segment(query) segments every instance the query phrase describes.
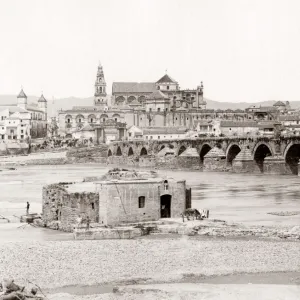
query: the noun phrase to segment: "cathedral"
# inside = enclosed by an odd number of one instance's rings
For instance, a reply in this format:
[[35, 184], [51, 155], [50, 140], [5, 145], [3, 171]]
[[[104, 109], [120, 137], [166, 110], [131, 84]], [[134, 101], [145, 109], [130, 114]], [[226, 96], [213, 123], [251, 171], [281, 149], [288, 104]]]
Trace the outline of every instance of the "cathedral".
[[108, 97], [106, 83], [103, 68], [101, 64], [99, 64], [95, 81], [94, 106], [82, 106], [74, 107], [69, 110], [59, 111], [58, 115], [59, 125], [59, 134], [65, 136], [70, 136], [76, 133], [93, 131], [98, 132], [95, 137], [98, 142], [108, 138], [111, 140], [120, 139], [125, 135], [126, 130], [133, 125], [143, 128], [152, 127], [158, 127], [183, 126], [189, 128], [193, 127], [196, 120], [200, 118], [206, 107], [206, 103], [203, 97], [203, 86], [202, 82], [196, 89], [181, 89], [177, 81], [167, 74], [162, 77], [156, 82], [113, 82], [112, 87], [112, 96]]

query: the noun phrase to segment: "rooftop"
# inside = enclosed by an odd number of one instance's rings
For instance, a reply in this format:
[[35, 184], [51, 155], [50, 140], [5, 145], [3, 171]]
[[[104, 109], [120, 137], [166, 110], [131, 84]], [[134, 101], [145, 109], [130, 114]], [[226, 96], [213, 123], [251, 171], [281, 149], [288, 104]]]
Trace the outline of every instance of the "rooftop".
[[22, 88], [18, 96], [16, 97], [19, 98], [27, 98], [26, 94], [24, 92]]
[[143, 129], [143, 135], [152, 134], [182, 134], [187, 132], [188, 130], [188, 128], [182, 127], [150, 127]]
[[164, 75], [164, 76], [159, 79], [156, 83], [176, 83], [177, 85], [177, 82], [167, 74]]
[[258, 126], [257, 122], [253, 121], [224, 121], [220, 121], [220, 127], [258, 127]]
[[155, 90], [155, 91], [146, 97], [149, 99], [169, 99], [169, 97], [159, 90]]
[[134, 82], [113, 82], [112, 89], [112, 93], [150, 93], [155, 91], [156, 89], [155, 83], [151, 82], [140, 82], [142, 83]]

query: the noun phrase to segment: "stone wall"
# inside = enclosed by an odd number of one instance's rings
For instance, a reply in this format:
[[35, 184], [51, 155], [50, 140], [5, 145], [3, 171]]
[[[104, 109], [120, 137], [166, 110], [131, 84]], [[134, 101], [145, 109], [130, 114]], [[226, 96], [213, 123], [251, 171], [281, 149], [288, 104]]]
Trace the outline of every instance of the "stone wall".
[[60, 230], [67, 231], [73, 231], [74, 226], [78, 223], [78, 219], [81, 218], [86, 219], [87, 216], [89, 216], [91, 223], [99, 221], [99, 193], [87, 193], [83, 191], [80, 193], [68, 193], [66, 184], [55, 184], [53, 185], [49, 185], [43, 188], [43, 220], [46, 226], [51, 226], [51, 222], [58, 222], [58, 226]]
[[17, 143], [0, 143], [0, 156], [13, 155], [17, 155], [28, 154], [29, 152], [29, 144], [25, 143], [19, 143], [15, 142]]
[[[100, 214], [99, 212], [100, 223], [115, 226], [121, 223], [127, 223], [158, 220], [160, 217], [160, 202], [161, 196], [165, 193], [171, 195], [171, 217], [180, 217], [180, 214], [185, 210], [186, 202], [186, 194], [185, 181], [179, 182], [173, 181], [169, 181], [169, 187], [168, 191], [165, 191], [163, 182], [148, 182], [144, 180], [128, 183], [123, 183], [121, 182], [102, 184], [99, 191], [100, 197]], [[139, 196], [145, 196], [145, 207], [139, 208]]]
[[206, 171], [210, 171], [221, 172], [226, 170], [227, 168], [227, 164], [225, 156], [224, 158], [216, 157], [212, 157], [214, 158], [205, 158], [203, 164], [203, 170]]
[[180, 169], [190, 169], [199, 170], [200, 168], [200, 156], [198, 157], [190, 156], [192, 157], [184, 156], [180, 156], [176, 158], [177, 162], [177, 167]]

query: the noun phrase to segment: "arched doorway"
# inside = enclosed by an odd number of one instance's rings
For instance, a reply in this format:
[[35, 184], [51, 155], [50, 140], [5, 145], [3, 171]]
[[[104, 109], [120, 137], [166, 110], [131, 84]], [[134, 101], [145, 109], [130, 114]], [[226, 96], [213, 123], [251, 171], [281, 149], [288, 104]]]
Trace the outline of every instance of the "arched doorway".
[[241, 150], [239, 146], [237, 145], [231, 145], [229, 149], [227, 155], [227, 162], [231, 165], [233, 160]]
[[298, 175], [298, 165], [300, 157], [300, 144], [293, 144], [288, 150], [285, 157], [285, 160], [293, 175]]
[[161, 219], [162, 218], [170, 218], [171, 216], [171, 200], [172, 196], [167, 194], [160, 196], [161, 203], [160, 208]]
[[128, 151], [128, 156], [132, 156], [134, 154], [133, 151], [132, 147], [130, 147]]
[[108, 153], [108, 157], [112, 156], [112, 152], [109, 148]]
[[118, 146], [116, 154], [116, 156], [122, 156], [122, 152], [120, 146]]
[[182, 145], [179, 149], [178, 154], [178, 156], [186, 150], [186, 147]]
[[147, 151], [145, 147], [144, 147], [141, 149], [140, 156], [146, 156], [147, 155]]
[[258, 166], [261, 173], [263, 173], [264, 169], [264, 161], [265, 157], [269, 156], [273, 156], [272, 155], [270, 148], [266, 145], [264, 144], [260, 144], [256, 149], [254, 155], [254, 160], [257, 165]]
[[200, 156], [200, 161], [203, 165], [204, 157], [211, 149], [211, 146], [207, 144], [204, 144], [202, 148], [201, 147]]

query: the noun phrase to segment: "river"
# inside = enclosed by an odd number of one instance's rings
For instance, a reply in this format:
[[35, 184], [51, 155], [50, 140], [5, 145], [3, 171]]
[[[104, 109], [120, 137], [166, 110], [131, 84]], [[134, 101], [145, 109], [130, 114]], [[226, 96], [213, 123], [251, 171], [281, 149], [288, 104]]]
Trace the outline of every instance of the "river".
[[[243, 223], [265, 225], [300, 225], [300, 215], [288, 216], [279, 216], [267, 214], [271, 212], [288, 211], [300, 211], [300, 191], [299, 186], [300, 178], [296, 176], [262, 175], [205, 172], [193, 171], [157, 171], [164, 176], [168, 176], [178, 179], [186, 179], [187, 184], [192, 188], [192, 207], [209, 209], [211, 218], [214, 218]], [[80, 181], [83, 177], [92, 176], [100, 176], [107, 172], [108, 168], [102, 165], [88, 164], [79, 164], [77, 165], [39, 166], [21, 166], [14, 170], [3, 169], [0, 173], [0, 215], [11, 217], [14, 215], [19, 216], [25, 213], [26, 201], [31, 202], [31, 212], [41, 212], [42, 206], [42, 186], [48, 184], [58, 182]]]

